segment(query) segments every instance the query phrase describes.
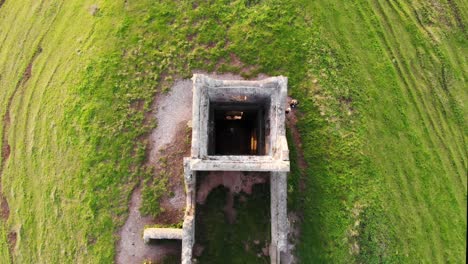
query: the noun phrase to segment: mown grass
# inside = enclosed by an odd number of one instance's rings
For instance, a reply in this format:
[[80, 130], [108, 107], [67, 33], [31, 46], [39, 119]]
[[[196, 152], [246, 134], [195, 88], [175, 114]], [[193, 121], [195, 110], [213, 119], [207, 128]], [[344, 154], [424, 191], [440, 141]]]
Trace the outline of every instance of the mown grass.
[[[304, 263], [395, 262], [463, 262], [466, 251], [466, 204], [467, 182], [465, 82], [466, 78], [466, 3], [462, 1], [420, 1], [404, 2], [352, 1], [157, 1], [142, 0], [119, 3], [112, 1], [39, 1], [32, 3], [6, 0], [0, 9], [0, 116], [10, 115], [10, 123], [1, 125], [2, 148], [10, 144], [11, 152], [8, 158], [2, 158], [2, 191], [9, 204], [11, 216], [0, 227], [0, 262], [41, 263], [108, 263], [114, 260], [117, 229], [124, 222], [130, 191], [148, 171], [142, 167], [146, 145], [144, 137], [154, 124], [145, 114], [157, 92], [167, 90], [174, 78], [189, 77], [194, 69], [239, 73], [247, 77], [262, 73], [288, 76], [290, 93], [301, 101], [298, 128], [302, 137], [302, 150], [308, 165], [305, 178], [306, 192], [297, 194], [298, 167], [294, 168], [290, 205], [303, 213], [302, 235], [297, 254]], [[7, 234], [14, 231], [19, 236], [12, 252], [7, 248]], [[90, 9], [93, 4], [100, 8], [93, 16]], [[30, 64], [31, 76], [23, 81]]]

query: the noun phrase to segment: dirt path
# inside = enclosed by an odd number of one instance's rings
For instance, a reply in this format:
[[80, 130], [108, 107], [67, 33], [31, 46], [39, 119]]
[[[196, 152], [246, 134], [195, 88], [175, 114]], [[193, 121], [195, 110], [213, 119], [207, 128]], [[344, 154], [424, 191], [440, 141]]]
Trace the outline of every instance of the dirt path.
[[149, 245], [145, 244], [142, 238], [142, 233], [145, 226], [153, 223], [152, 217], [141, 217], [139, 210], [142, 202], [141, 197], [141, 189], [139, 186], [133, 193], [130, 204], [130, 210], [128, 219], [121, 231], [121, 240], [119, 246], [119, 250], [117, 254], [117, 263], [128, 264], [140, 264], [147, 260], [157, 261], [162, 259], [166, 254], [179, 254], [178, 249], [170, 245]]
[[[191, 119], [192, 91], [192, 84], [191, 80], [183, 80], [175, 83], [170, 92], [160, 96], [156, 100], [153, 108], [158, 124], [150, 136], [150, 150], [148, 160], [150, 164], [155, 164], [163, 154], [159, 151], [166, 146], [173, 143], [177, 130], [181, 123], [186, 123]], [[158, 261], [168, 254], [180, 254], [179, 249], [171, 244], [148, 245], [143, 242], [142, 236], [145, 225], [150, 225], [156, 223], [152, 217], [142, 217], [139, 211], [142, 203], [140, 186], [133, 191], [129, 208], [129, 217], [120, 232], [120, 241], [118, 245], [116, 262], [122, 264], [140, 264], [147, 260]], [[185, 200], [184, 186], [181, 186], [182, 192], [177, 192], [178, 196], [183, 196], [177, 200]]]
[[176, 81], [168, 94], [164, 94], [157, 99], [154, 105], [153, 109], [156, 109], [157, 126], [150, 136], [150, 146], [149, 163], [154, 164], [160, 157], [160, 150], [166, 145], [170, 143], [174, 140], [177, 129], [181, 123], [186, 123], [191, 120], [192, 112], [192, 80], [186, 80]]
[[[297, 158], [297, 163], [300, 171], [299, 190], [301, 193], [305, 191], [305, 179], [306, 175], [307, 163], [305, 160], [302, 148], [302, 143], [299, 131], [297, 128], [298, 114], [297, 109], [293, 109], [290, 113], [286, 115], [286, 124], [290, 131], [292, 138], [294, 146], [295, 145], [297, 152], [297, 156], [292, 158]], [[293, 98], [288, 97], [288, 102]]]

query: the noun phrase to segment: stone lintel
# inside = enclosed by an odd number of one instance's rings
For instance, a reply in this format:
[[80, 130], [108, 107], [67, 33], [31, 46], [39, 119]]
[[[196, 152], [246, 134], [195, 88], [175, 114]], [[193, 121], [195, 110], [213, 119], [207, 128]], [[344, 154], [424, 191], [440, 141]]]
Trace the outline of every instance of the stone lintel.
[[191, 170], [196, 171], [263, 171], [268, 172], [272, 171], [289, 172], [290, 170], [290, 165], [289, 161], [277, 160], [250, 161], [244, 160], [235, 160], [231, 161], [227, 160], [215, 160], [195, 159], [191, 159]]
[[182, 240], [182, 238], [183, 230], [178, 228], [146, 228], [144, 231], [143, 238], [145, 242], [146, 243], [147, 243], [152, 239], [156, 239], [158, 240], [163, 239], [167, 239]]

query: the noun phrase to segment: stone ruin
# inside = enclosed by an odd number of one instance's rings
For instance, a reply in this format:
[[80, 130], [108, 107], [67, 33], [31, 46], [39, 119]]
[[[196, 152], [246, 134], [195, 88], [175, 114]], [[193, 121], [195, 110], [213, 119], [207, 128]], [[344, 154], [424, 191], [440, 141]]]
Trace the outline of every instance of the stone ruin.
[[288, 248], [287, 239], [289, 224], [287, 217], [287, 174], [290, 168], [289, 153], [285, 130], [285, 115], [287, 95], [287, 78], [282, 76], [269, 78], [257, 81], [221, 80], [213, 79], [201, 74], [194, 74], [193, 79], [192, 136], [191, 157], [184, 158], [184, 173], [186, 193], [186, 207], [183, 225], [183, 229], [167, 228], [145, 228], [143, 237], [146, 243], [152, 239], [175, 239], [182, 240], [182, 264], [189, 264], [193, 262], [193, 247], [195, 243], [195, 224], [197, 191], [196, 187], [197, 177], [206, 172], [258, 172], [269, 173], [271, 202], [271, 237], [269, 253], [272, 264], [282, 263]]

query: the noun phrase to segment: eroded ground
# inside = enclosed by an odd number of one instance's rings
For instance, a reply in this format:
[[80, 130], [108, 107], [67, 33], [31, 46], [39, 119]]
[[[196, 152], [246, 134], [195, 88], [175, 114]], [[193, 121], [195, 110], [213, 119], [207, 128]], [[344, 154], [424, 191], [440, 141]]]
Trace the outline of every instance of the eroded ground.
[[[192, 93], [190, 80], [184, 80], [175, 83], [170, 92], [159, 96], [154, 104], [156, 119], [158, 124], [150, 136], [150, 150], [148, 158], [149, 165], [155, 167], [155, 174], [167, 169], [162, 167], [161, 161], [168, 160], [167, 168], [174, 177], [170, 177], [169, 182], [170, 195], [164, 196], [161, 202], [164, 212], [156, 218], [148, 216], [142, 216], [140, 210], [142, 203], [141, 191], [143, 182], [133, 192], [129, 208], [130, 214], [120, 233], [121, 239], [118, 246], [117, 263], [141, 263], [146, 260], [159, 261], [166, 255], [180, 255], [180, 248], [177, 244], [165, 243], [159, 243], [147, 245], [143, 241], [142, 236], [145, 226], [154, 225], [160, 223], [167, 224], [176, 223], [182, 220], [185, 203], [185, 197], [182, 172], [182, 157], [187, 153], [187, 143], [185, 139], [187, 123], [191, 118]], [[158, 174], [153, 176], [157, 178]]]

